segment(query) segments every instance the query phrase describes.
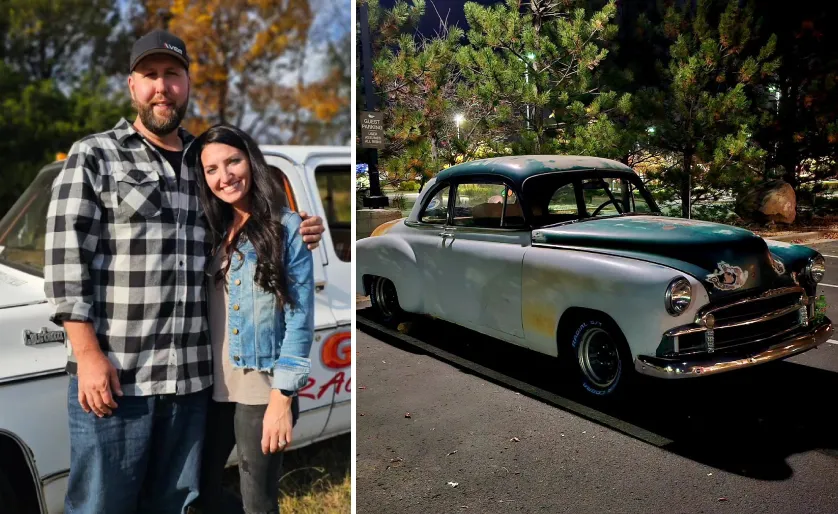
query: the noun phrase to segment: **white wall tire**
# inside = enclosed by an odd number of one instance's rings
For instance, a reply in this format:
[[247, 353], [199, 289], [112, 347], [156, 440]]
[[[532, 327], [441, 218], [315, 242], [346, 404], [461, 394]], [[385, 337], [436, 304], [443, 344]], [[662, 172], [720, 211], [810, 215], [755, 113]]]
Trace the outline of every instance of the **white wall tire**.
[[631, 355], [624, 337], [618, 327], [612, 322], [596, 315], [586, 314], [572, 327], [562, 360], [564, 361], [564, 368], [571, 373], [573, 383], [589, 397], [600, 399], [612, 399], [622, 396], [629, 387], [634, 374]]

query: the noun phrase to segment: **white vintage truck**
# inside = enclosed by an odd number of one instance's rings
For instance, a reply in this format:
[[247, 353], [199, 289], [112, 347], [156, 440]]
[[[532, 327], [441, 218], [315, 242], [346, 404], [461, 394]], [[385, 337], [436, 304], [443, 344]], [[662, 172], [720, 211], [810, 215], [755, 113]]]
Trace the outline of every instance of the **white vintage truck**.
[[[43, 168], [30, 186], [0, 222], [0, 396], [0, 514], [62, 513], [70, 459], [66, 403], [68, 376], [64, 369], [66, 362], [65, 334], [61, 328], [49, 322], [51, 307], [46, 301], [43, 284], [45, 224], [51, 185], [64, 164], [60, 160]], [[352, 182], [351, 153], [348, 147], [319, 147], [262, 146], [267, 162], [283, 174], [289, 201], [296, 210], [321, 215], [327, 228], [320, 246], [314, 251], [316, 292], [315, 339], [311, 352], [312, 370], [308, 385], [301, 392], [300, 414], [291, 450], [351, 431], [351, 315], [353, 307], [351, 292], [351, 208]], [[235, 450], [229, 463], [234, 463]]]

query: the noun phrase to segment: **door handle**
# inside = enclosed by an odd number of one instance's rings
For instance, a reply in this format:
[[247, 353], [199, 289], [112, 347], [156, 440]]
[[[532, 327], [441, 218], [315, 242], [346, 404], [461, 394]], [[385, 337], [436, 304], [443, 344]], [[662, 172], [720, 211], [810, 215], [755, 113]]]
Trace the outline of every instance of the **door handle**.
[[316, 292], [320, 292], [324, 290], [326, 283], [325, 281], [319, 281], [315, 283], [315, 290]]
[[446, 227], [442, 232], [438, 233], [439, 236], [453, 236], [455, 231], [455, 229], [450, 227]]

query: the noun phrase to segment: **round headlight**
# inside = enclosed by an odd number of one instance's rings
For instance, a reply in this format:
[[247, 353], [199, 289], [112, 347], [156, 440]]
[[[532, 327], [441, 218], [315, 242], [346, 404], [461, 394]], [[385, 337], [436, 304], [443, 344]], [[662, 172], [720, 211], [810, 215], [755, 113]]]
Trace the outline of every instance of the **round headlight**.
[[667, 288], [665, 296], [665, 304], [667, 312], [674, 316], [682, 314], [689, 306], [691, 302], [692, 293], [689, 281], [685, 278], [681, 277], [672, 281]]
[[825, 274], [825, 259], [819, 254], [811, 260], [809, 262], [804, 270], [804, 275], [810, 280], [815, 283], [819, 283], [823, 278]]

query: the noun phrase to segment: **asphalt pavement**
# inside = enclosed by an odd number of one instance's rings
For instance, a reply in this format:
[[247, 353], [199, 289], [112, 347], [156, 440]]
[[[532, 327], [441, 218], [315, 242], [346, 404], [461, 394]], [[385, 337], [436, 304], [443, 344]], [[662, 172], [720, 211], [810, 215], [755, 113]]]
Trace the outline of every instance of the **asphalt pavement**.
[[[631, 397], [616, 405], [597, 404], [556, 379], [556, 361], [435, 319], [415, 323], [406, 336], [368, 322], [366, 310], [358, 311], [357, 358], [357, 513], [541, 512], [558, 513], [838, 513], [838, 440], [834, 412], [838, 378], [838, 344], [827, 344], [791, 359], [740, 372], [680, 381], [642, 379]], [[814, 246], [828, 256], [823, 292], [828, 298], [830, 319], [838, 320], [838, 286], [838, 265], [838, 242]]]
[[[818, 288], [818, 294], [824, 294], [827, 300], [827, 315], [834, 323], [838, 323], [838, 241], [831, 241], [826, 243], [812, 244], [807, 245], [819, 251], [825, 258], [826, 266], [827, 270], [823, 281]], [[836, 335], [834, 339], [838, 340], [838, 335]]]

